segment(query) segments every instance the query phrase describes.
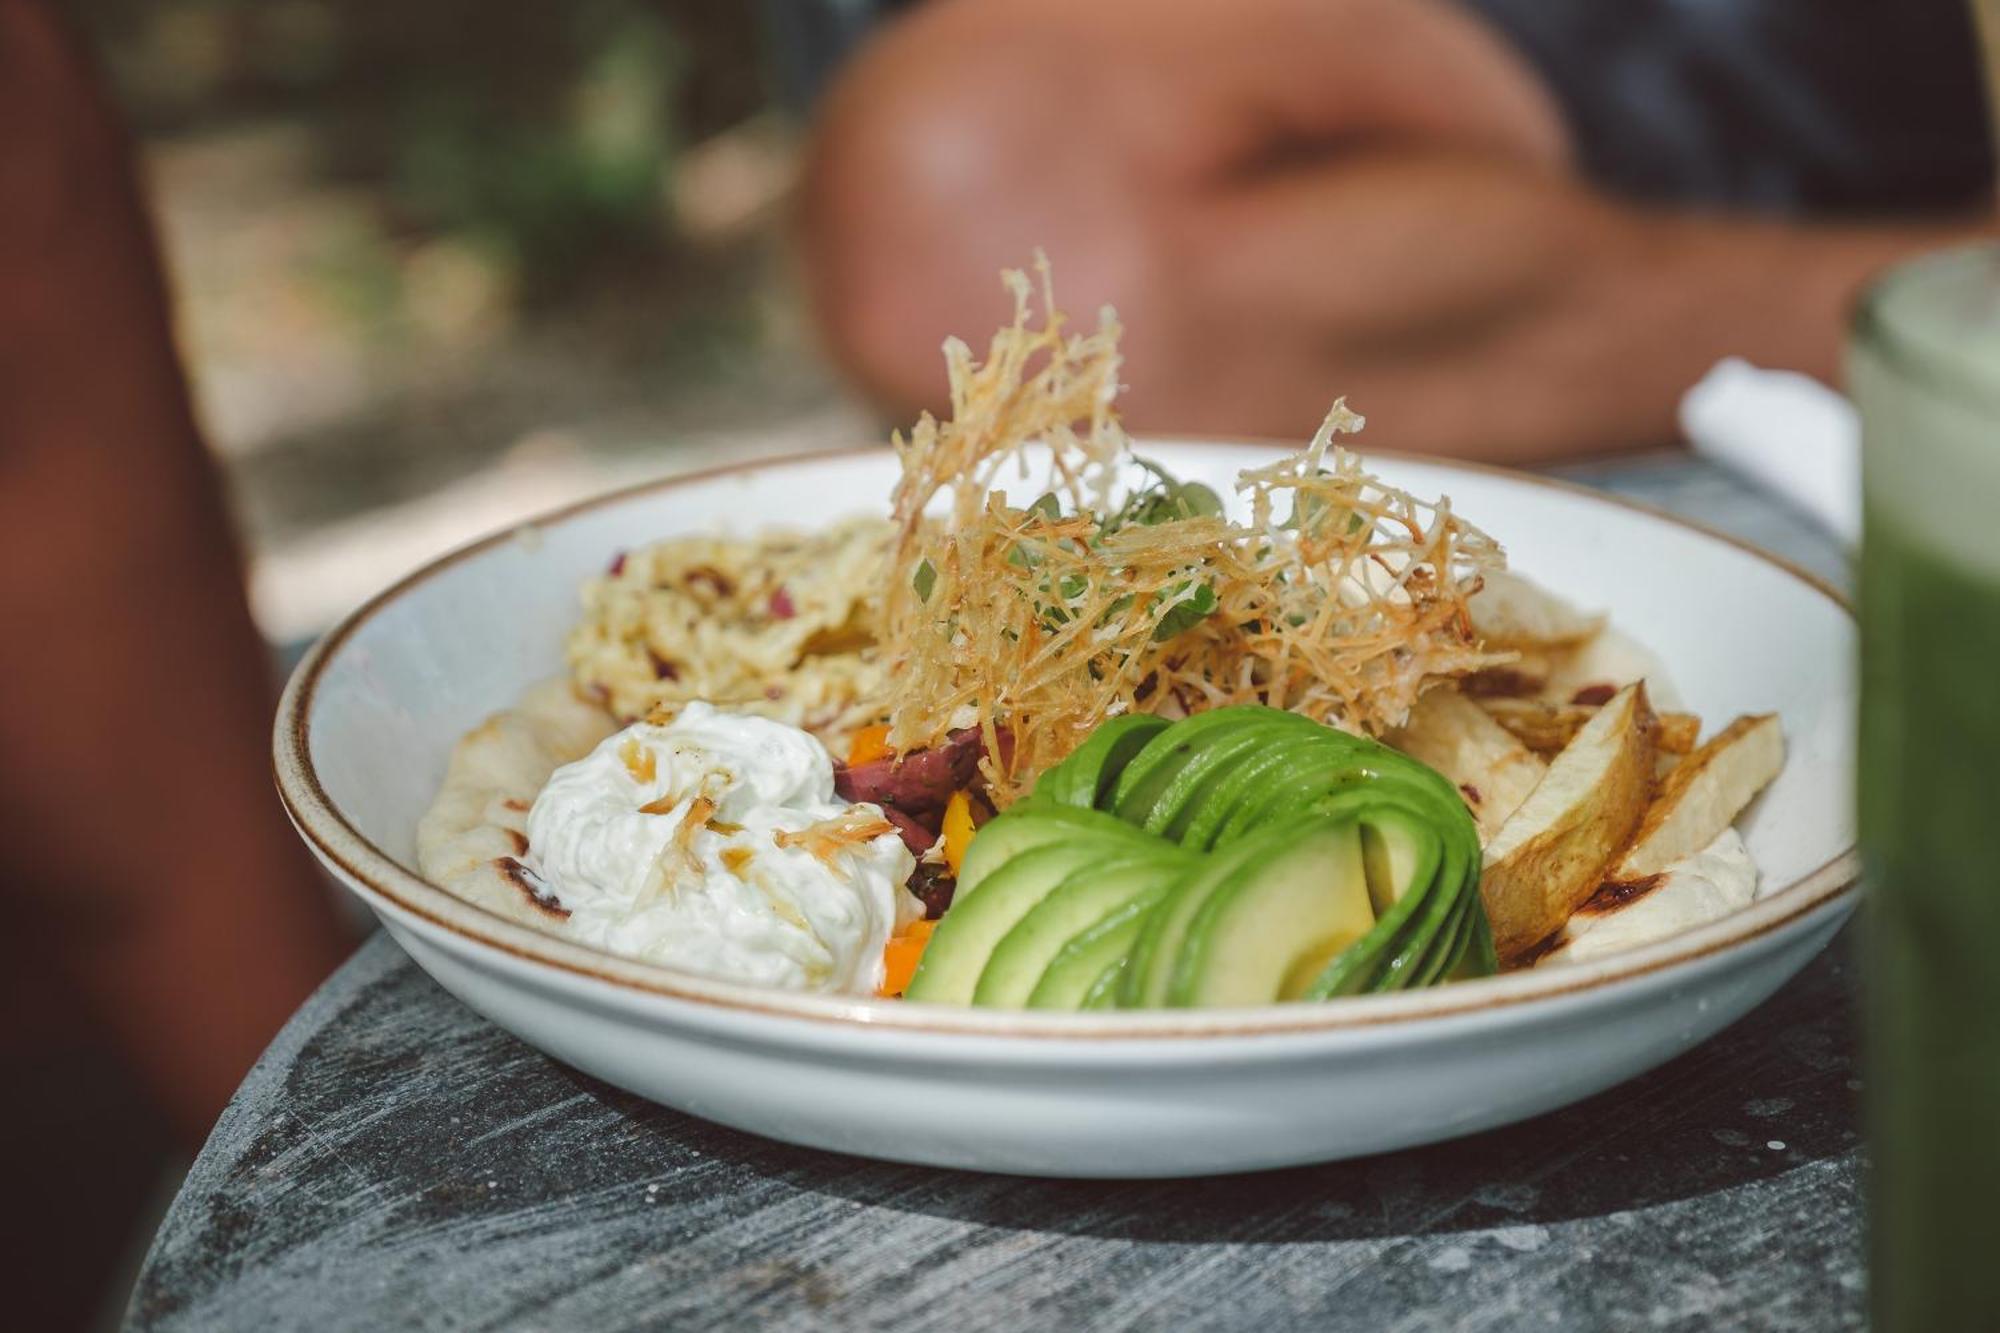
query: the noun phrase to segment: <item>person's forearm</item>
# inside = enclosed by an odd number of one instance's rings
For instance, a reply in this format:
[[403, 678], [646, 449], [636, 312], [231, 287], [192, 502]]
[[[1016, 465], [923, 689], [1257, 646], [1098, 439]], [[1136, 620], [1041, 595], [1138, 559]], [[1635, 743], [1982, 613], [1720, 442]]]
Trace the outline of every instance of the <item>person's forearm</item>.
[[10, 837], [1, 853], [13, 918], [60, 957], [154, 1083], [183, 1133], [198, 1137], [277, 1025], [344, 952], [334, 910], [278, 810], [268, 779], [269, 676], [264, 646], [250, 623], [221, 498], [193, 421], [171, 340], [159, 272], [122, 137], [87, 72], [39, 7], [0, 0], [0, 178], [10, 205], [0, 212], [0, 590], [10, 641], [0, 656], [0, 786]]
[[1373, 419], [1368, 441], [1376, 446], [1526, 460], [1671, 441], [1676, 399], [1718, 357], [1729, 354], [1834, 378], [1848, 303], [1871, 272], [1905, 254], [1989, 230], [1990, 223], [1817, 226], [1688, 215], [1612, 204], [1564, 176], [1486, 160], [1409, 153], [1342, 157], [1187, 204], [1170, 245], [1181, 258], [1177, 317], [1167, 329], [1131, 329], [1129, 416], [1137, 423], [1294, 436], [1310, 428], [1336, 393]]

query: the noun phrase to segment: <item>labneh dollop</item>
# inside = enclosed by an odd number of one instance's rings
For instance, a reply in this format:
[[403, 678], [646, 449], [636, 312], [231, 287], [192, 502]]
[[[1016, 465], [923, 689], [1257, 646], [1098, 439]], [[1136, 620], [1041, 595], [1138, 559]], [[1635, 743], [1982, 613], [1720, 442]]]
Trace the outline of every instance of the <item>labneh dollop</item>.
[[619, 954], [730, 979], [793, 989], [872, 993], [882, 979], [884, 945], [897, 928], [923, 913], [906, 888], [914, 860], [878, 806], [836, 798], [831, 757], [814, 737], [790, 725], [694, 702], [668, 723], [638, 722], [604, 740], [588, 756], [554, 771], [527, 818], [528, 864], [569, 914], [568, 931], [580, 941]]

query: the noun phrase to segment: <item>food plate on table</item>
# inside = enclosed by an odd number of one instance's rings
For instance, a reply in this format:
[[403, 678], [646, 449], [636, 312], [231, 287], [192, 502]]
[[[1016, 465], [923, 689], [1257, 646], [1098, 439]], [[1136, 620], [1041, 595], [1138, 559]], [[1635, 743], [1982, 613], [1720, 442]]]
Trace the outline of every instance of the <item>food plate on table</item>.
[[981, 360], [950, 346], [954, 412], [882, 447], [763, 463], [671, 479], [575, 506], [447, 556], [366, 604], [309, 653], [285, 692], [275, 736], [279, 787], [301, 834], [423, 968], [472, 1007], [560, 1060], [670, 1106], [795, 1143], [936, 1165], [1075, 1176], [1197, 1175], [1335, 1159], [1454, 1137], [1561, 1106], [1671, 1058], [1747, 1012], [1822, 948], [1854, 905], [1852, 618], [1836, 592], [1772, 557], [1669, 516], [1536, 477], [1343, 449], [1362, 421], [1339, 403], [1309, 444], [1129, 439], [1116, 422], [1116, 321], [1077, 335], [1017, 277], [1018, 314]]

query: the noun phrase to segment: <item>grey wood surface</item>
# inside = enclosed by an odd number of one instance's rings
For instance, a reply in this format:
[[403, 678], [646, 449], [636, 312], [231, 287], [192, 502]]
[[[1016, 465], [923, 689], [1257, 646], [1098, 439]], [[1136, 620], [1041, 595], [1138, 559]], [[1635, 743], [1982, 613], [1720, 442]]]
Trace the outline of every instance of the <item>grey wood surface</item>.
[[[1752, 1016], [1685, 1057], [1607, 1094], [1521, 1125], [1434, 1147], [1308, 1169], [1189, 1182], [1104, 1183], [1015, 1179], [882, 1164], [763, 1141], [644, 1103], [549, 1061], [457, 1004], [378, 934], [303, 1008], [252, 1072], [212, 1135], [158, 1233], [128, 1312], [132, 1329], [822, 1329], [1213, 1328], [1386, 1330], [1836, 1328], [1861, 1326], [1863, 1278], [1851, 961], [1844, 938]], [[1699, 464], [1674, 456], [1572, 471], [1586, 480], [1695, 514], [1839, 579], [1841, 553], [1811, 526]]]

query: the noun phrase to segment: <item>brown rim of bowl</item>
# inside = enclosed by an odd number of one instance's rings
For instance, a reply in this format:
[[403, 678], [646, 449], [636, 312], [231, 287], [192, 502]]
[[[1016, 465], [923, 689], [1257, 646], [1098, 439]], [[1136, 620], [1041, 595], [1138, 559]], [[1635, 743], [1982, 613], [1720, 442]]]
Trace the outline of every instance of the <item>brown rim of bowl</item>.
[[[323, 670], [348, 637], [403, 594], [455, 565], [529, 532], [632, 498], [742, 474], [861, 457], [887, 448], [869, 444], [726, 464], [626, 486], [542, 514], [454, 549], [403, 577], [356, 608], [309, 650], [285, 688], [274, 725], [274, 773], [279, 795], [297, 829], [325, 862], [396, 910], [470, 942], [581, 981], [606, 983], [634, 993], [758, 1015], [923, 1033], [975, 1037], [1077, 1039], [1149, 1039], [1310, 1033], [1400, 1023], [1492, 1010], [1604, 987], [1699, 961], [1771, 934], [1850, 892], [1859, 879], [1859, 854], [1852, 844], [1818, 867], [1723, 919], [1620, 955], [1546, 972], [1531, 969], [1425, 990], [1345, 998], [1324, 1004], [1204, 1011], [1136, 1011], [1115, 1016], [996, 1012], [909, 1004], [899, 1000], [786, 992], [720, 980], [617, 957], [516, 924], [456, 896], [405, 868], [352, 825], [324, 790], [312, 758], [307, 724]], [[1734, 548], [1787, 574], [1853, 618], [1848, 598], [1828, 581], [1754, 544], [1650, 504], [1561, 479], [1490, 465], [1387, 451], [1367, 451], [1369, 457], [1486, 476], [1565, 493], [1653, 518]], [[1285, 451], [1293, 445], [1253, 438], [1152, 437], [1146, 444]]]

